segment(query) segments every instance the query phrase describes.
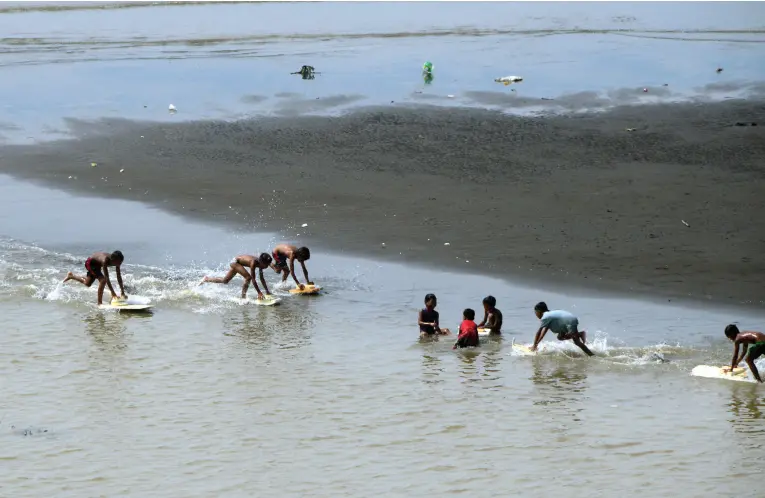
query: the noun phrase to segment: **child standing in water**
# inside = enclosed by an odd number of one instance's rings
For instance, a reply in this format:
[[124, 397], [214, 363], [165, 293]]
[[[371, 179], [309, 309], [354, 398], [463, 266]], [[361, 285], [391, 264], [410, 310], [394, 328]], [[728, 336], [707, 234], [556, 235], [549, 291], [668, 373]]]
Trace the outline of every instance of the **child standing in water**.
[[438, 334], [443, 335], [449, 335], [450, 331], [447, 329], [441, 329], [439, 326], [439, 313], [434, 309], [437, 305], [437, 297], [433, 294], [426, 294], [424, 302], [426, 307], [419, 312], [418, 319], [418, 324], [420, 328], [420, 338], [429, 338], [436, 337]]
[[503, 316], [501, 311], [496, 308], [496, 299], [492, 296], [488, 296], [483, 299], [483, 305], [485, 313], [484, 318], [477, 328], [482, 328], [489, 329], [491, 334], [501, 334], [501, 330], [503, 322]]
[[463, 320], [459, 328], [459, 336], [453, 347], [453, 349], [468, 347], [475, 347], [479, 346], [478, 328], [474, 321], [475, 315], [475, 310], [468, 308], [463, 311]]

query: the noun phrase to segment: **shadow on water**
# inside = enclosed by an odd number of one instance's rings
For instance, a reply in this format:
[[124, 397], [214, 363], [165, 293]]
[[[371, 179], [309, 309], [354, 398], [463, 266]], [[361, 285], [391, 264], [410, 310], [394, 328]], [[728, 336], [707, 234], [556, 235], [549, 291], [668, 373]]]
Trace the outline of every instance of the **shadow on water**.
[[307, 306], [300, 309], [291, 309], [287, 303], [278, 306], [270, 307], [241, 306], [241, 309], [234, 309], [228, 312], [223, 321], [225, 330], [224, 335], [236, 338], [248, 347], [259, 350], [278, 349], [292, 349], [304, 347], [311, 343], [311, 333], [315, 326], [316, 320], [316, 313]]

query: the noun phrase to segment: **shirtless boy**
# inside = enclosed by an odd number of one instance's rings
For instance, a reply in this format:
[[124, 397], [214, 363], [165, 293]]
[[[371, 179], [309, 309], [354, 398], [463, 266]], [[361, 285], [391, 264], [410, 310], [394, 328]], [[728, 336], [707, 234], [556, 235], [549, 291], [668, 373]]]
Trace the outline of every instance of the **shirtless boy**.
[[[754, 331], [740, 331], [736, 325], [731, 324], [726, 327], [724, 332], [726, 337], [734, 342], [734, 350], [733, 357], [730, 369], [724, 366], [724, 371], [733, 370], [746, 357], [746, 362], [750, 370], [758, 382], [762, 383], [763, 381], [760, 376], [754, 361], [759, 357], [765, 353], [765, 334]], [[739, 346], [743, 343], [743, 350], [739, 357]], [[747, 357], [747, 352], [750, 345], [752, 346]]]
[[112, 300], [118, 298], [115, 293], [109, 276], [108, 267], [112, 266], [116, 268], [116, 274], [121, 293], [120, 298], [127, 299], [124, 289], [120, 267], [124, 261], [124, 257], [121, 251], [117, 250], [110, 254], [105, 252], [96, 252], [85, 261], [85, 265], [86, 273], [84, 277], [74, 275], [72, 272], [68, 272], [66, 277], [63, 282], [65, 283], [70, 280], [75, 280], [83, 284], [87, 287], [91, 286], [95, 280], [99, 281], [97, 300], [97, 304], [101, 306], [105, 285], [109, 288]]
[[561, 310], [550, 311], [545, 302], [539, 302], [534, 308], [535, 314], [541, 321], [541, 325], [536, 334], [533, 345], [530, 349], [535, 351], [547, 332], [549, 330], [556, 334], [558, 341], [571, 340], [590, 357], [594, 355], [585, 344], [586, 340], [586, 331], [578, 331], [578, 318], [569, 312]]
[[[247, 290], [250, 283], [254, 286], [258, 294], [257, 299], [262, 300], [264, 296], [257, 284], [254, 278], [256, 269], [258, 269], [261, 282], [265, 290], [266, 295], [271, 295], [263, 276], [263, 269], [267, 269], [272, 261], [271, 255], [262, 252], [258, 258], [252, 255], [240, 255], [235, 257], [230, 264], [230, 271], [223, 277], [211, 277], [205, 276], [199, 284], [207, 283], [218, 283], [227, 284], [238, 274], [244, 278], [244, 282], [241, 295], [242, 299], [246, 299]], [[250, 272], [246, 271], [249, 267]]]
[[300, 291], [304, 289], [304, 285], [299, 282], [295, 274], [294, 263], [296, 259], [301, 265], [307, 285], [314, 285], [309, 279], [307, 270], [304, 262], [310, 259], [310, 250], [306, 247], [297, 248], [296, 246], [287, 244], [279, 244], [272, 251], [273, 259], [272, 269], [277, 273], [282, 273], [282, 282], [286, 281], [290, 274], [293, 278]]
[[500, 310], [496, 309], [496, 299], [492, 296], [488, 296], [483, 299], [483, 305], [485, 313], [482, 322], [478, 324], [478, 328], [490, 329], [490, 334], [501, 334], [501, 330], [503, 322], [503, 316]]

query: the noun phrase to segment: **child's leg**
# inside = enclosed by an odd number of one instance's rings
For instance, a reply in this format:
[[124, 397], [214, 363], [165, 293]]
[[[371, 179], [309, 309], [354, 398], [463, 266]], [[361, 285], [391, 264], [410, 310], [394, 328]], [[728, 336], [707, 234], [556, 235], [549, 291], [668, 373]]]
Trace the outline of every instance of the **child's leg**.
[[762, 382], [760, 375], [754, 361], [765, 352], [765, 349], [761, 347], [757, 347], [752, 349], [748, 355], [747, 354], [746, 362], [750, 370], [754, 376], [758, 381]]
[[68, 272], [67, 276], [63, 281], [63, 284], [70, 280], [75, 280], [79, 282], [87, 287], [91, 286], [94, 280], [91, 275], [87, 275], [83, 277], [78, 276], [73, 274], [72, 272]]
[[223, 277], [205, 277], [200, 284], [205, 282], [212, 283], [217, 283], [228, 284], [237, 273], [241, 274], [241, 271], [239, 271], [239, 268], [246, 273], [246, 271], [243, 266], [237, 263], [231, 263], [230, 268], [227, 274]]
[[99, 277], [98, 298], [98, 305], [102, 304], [103, 295], [106, 284], [106, 279], [105, 277], [101, 277], [100, 279]]
[[589, 356], [594, 356], [594, 355], [589, 349], [582, 341], [579, 334], [578, 334], [572, 338], [573, 342]]

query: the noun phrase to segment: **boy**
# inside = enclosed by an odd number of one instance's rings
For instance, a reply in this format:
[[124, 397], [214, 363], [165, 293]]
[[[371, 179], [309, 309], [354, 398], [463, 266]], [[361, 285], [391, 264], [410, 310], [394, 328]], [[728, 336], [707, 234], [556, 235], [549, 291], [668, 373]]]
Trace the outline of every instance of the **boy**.
[[[734, 342], [734, 351], [733, 358], [730, 369], [724, 366], [723, 370], [727, 371], [735, 369], [739, 363], [743, 360], [751, 343], [752, 347], [746, 359], [747, 365], [757, 381], [761, 383], [763, 382], [754, 361], [765, 352], [765, 334], [753, 331], [739, 331], [736, 325], [730, 324], [724, 330], [725, 336], [729, 339]], [[743, 350], [740, 357], [738, 355], [740, 344], [743, 344]]]
[[117, 281], [121, 290], [120, 298], [126, 299], [121, 273], [121, 265], [124, 261], [124, 256], [119, 249], [110, 254], [103, 252], [96, 252], [85, 261], [86, 276], [82, 277], [74, 275], [72, 272], [68, 272], [66, 278], [62, 281], [65, 283], [70, 280], [75, 280], [83, 284], [89, 288], [95, 280], [99, 281], [97, 300], [98, 306], [102, 305], [102, 300], [104, 291], [104, 287], [108, 285], [111, 295], [112, 300], [117, 299], [109, 276], [108, 269], [109, 266], [114, 266], [116, 270]]
[[[271, 256], [266, 253], [261, 253], [258, 258], [251, 255], [240, 255], [234, 258], [231, 263], [229, 272], [223, 277], [209, 277], [205, 276], [199, 285], [201, 285], [206, 282], [228, 284], [237, 273], [244, 278], [244, 283], [242, 289], [242, 299], [246, 299], [246, 295], [250, 281], [255, 288], [258, 295], [257, 299], [261, 300], [265, 298], [254, 278], [256, 268], [258, 269], [261, 282], [265, 290], [266, 295], [271, 295], [263, 276], [263, 269], [268, 268], [272, 261]], [[246, 269], [250, 268], [250, 274]]]
[[483, 320], [478, 326], [478, 328], [490, 329], [490, 334], [501, 334], [501, 330], [503, 321], [503, 317], [501, 311], [495, 308], [496, 304], [496, 299], [492, 296], [487, 296], [482, 301], [485, 313]]
[[534, 308], [535, 314], [541, 321], [541, 326], [535, 336], [534, 344], [531, 348], [532, 351], [536, 351], [538, 344], [541, 342], [548, 330], [550, 330], [557, 335], [558, 340], [562, 341], [570, 339], [589, 356], [594, 356], [585, 344], [586, 340], [586, 331], [578, 332], [578, 318], [571, 313], [561, 310], [550, 311], [545, 302], [539, 302]]
[[420, 328], [420, 338], [434, 337], [438, 334], [443, 335], [447, 335], [451, 332], [447, 329], [441, 329], [439, 325], [439, 313], [434, 309], [437, 305], [437, 297], [433, 294], [426, 294], [424, 301], [426, 308], [421, 310], [418, 315], [418, 324]]
[[459, 328], [459, 335], [452, 349], [468, 347], [475, 347], [479, 346], [478, 328], [474, 321], [475, 315], [474, 309], [467, 309], [463, 310], [463, 320]]
[[273, 250], [273, 263], [271, 266], [276, 273], [282, 273], [283, 277], [282, 282], [286, 281], [289, 275], [291, 274], [296, 284], [300, 290], [304, 290], [304, 285], [300, 283], [296, 277], [294, 269], [294, 262], [296, 258], [301, 265], [307, 285], [313, 285], [313, 282], [309, 281], [308, 273], [304, 262], [310, 259], [310, 250], [306, 247], [297, 248], [296, 246], [287, 244], [279, 244]]

